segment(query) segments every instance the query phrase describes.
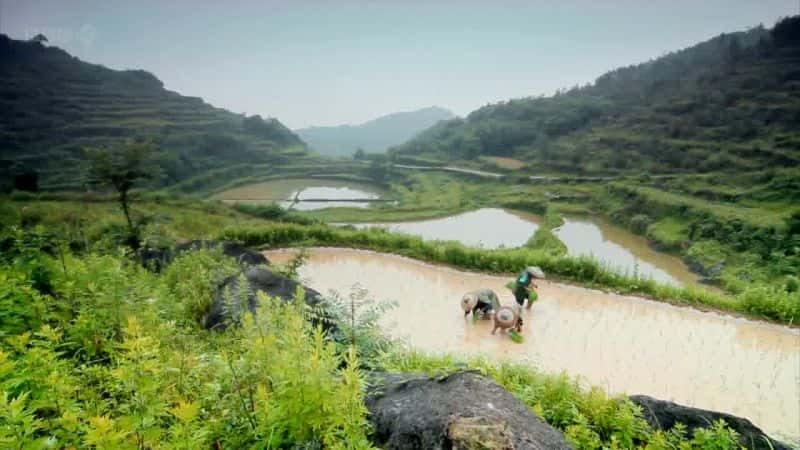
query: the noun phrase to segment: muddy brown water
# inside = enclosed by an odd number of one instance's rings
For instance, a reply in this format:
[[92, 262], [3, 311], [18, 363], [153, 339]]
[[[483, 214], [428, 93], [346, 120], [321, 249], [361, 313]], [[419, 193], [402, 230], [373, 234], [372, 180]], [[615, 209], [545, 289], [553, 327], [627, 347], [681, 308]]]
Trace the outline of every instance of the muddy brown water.
[[565, 217], [563, 225], [553, 231], [557, 237], [567, 246], [569, 255], [577, 256], [582, 255], [591, 256], [620, 272], [652, 278], [663, 283], [678, 285], [698, 284], [699, 277], [690, 271], [680, 258], [654, 250], [643, 236], [639, 236], [599, 218], [579, 218]]
[[298, 210], [311, 210], [338, 207], [346, 207], [367, 208], [371, 203], [365, 200], [375, 200], [381, 198], [381, 192], [376, 188], [364, 184], [341, 181], [320, 179], [289, 179], [285, 180], [276, 180], [242, 186], [216, 194], [214, 198], [230, 202], [257, 203], [265, 203], [276, 202], [286, 208]]
[[[431, 352], [448, 352], [468, 356], [485, 356], [498, 360], [508, 359], [532, 365], [550, 373], [565, 372], [615, 393], [644, 394], [692, 406], [726, 412], [745, 417], [772, 434], [793, 440], [800, 438], [800, 330], [628, 296], [623, 296], [547, 281], [539, 282], [540, 299], [525, 314], [524, 343], [516, 344], [506, 336], [490, 336], [491, 322], [465, 320], [458, 304], [463, 292], [481, 287], [494, 288], [503, 303], [513, 302], [513, 296], [504, 286], [510, 278], [455, 270], [394, 255], [348, 249], [314, 248], [308, 261], [299, 271], [301, 278], [310, 286], [322, 292], [334, 290], [346, 295], [357, 282], [375, 298], [396, 300], [399, 305], [384, 317], [385, 329], [393, 336], [403, 338], [412, 346]], [[270, 260], [279, 264], [289, 259], [295, 250], [276, 250], [264, 253]]]

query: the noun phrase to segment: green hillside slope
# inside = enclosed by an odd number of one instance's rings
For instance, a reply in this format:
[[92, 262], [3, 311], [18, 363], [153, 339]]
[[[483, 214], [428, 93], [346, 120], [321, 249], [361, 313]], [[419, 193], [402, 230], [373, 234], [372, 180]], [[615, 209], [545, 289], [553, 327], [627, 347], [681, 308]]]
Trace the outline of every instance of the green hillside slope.
[[36, 170], [40, 185], [51, 188], [81, 186], [83, 147], [100, 145], [112, 146], [127, 138], [151, 138], [164, 150], [166, 178], [160, 182], [167, 184], [182, 180], [212, 168], [219, 168], [238, 163], [266, 163], [305, 153], [304, 143], [276, 119], [263, 119], [259, 116], [245, 117], [207, 104], [200, 98], [183, 96], [165, 89], [161, 81], [151, 74], [140, 70], [118, 71], [81, 61], [62, 50], [35, 42], [19, 41], [0, 35], [0, 134], [0, 178], [14, 172]]
[[477, 110], [465, 118], [439, 123], [391, 152], [449, 160], [473, 160], [481, 156], [510, 156], [523, 159], [532, 170], [582, 173], [659, 172], [706, 172], [724, 170], [749, 170], [779, 166], [796, 166], [800, 164], [800, 47], [800, 16], [783, 19], [771, 31], [758, 26], [747, 31], [721, 35], [705, 42], [642, 64], [618, 69], [605, 74], [588, 86], [571, 88], [551, 97], [517, 99], [490, 105]]

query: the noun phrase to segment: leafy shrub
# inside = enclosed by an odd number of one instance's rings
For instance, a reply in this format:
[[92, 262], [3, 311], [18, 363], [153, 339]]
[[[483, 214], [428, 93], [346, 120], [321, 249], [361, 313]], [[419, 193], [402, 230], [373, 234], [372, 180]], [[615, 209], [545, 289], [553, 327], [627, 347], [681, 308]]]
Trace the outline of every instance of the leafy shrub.
[[383, 314], [395, 305], [391, 302], [379, 302], [369, 297], [369, 292], [356, 284], [347, 298], [343, 298], [340, 294], [335, 292], [325, 299], [322, 308], [324, 312], [324, 320], [330, 321], [334, 326], [331, 336], [337, 344], [340, 352], [344, 352], [348, 348], [353, 348], [361, 362], [368, 368], [375, 368], [377, 357], [393, 348], [393, 341], [387, 337], [380, 325], [379, 320]]
[[743, 293], [738, 296], [745, 310], [753, 314], [776, 320], [792, 323], [796, 322], [800, 316], [800, 292], [796, 291], [792, 292], [787, 291], [781, 286], [776, 287], [760, 286], [747, 288]]
[[234, 203], [233, 208], [241, 212], [265, 219], [272, 220], [278, 220], [284, 218], [288, 212], [279, 205], [275, 203], [258, 204]]
[[786, 291], [790, 293], [794, 293], [800, 291], [800, 279], [796, 276], [789, 276], [786, 278], [785, 287]]
[[584, 389], [578, 381], [563, 374], [555, 375], [543, 374], [530, 367], [516, 363], [495, 363], [482, 359], [461, 360], [452, 355], [429, 355], [413, 350], [400, 350], [386, 355], [380, 360], [386, 370], [394, 370], [438, 374], [467, 368], [475, 369], [496, 380], [551, 425], [565, 433], [567, 439], [576, 449], [597, 450], [603, 449], [644, 448], [651, 450], [672, 450], [707, 449], [732, 450], [740, 448], [736, 433], [720, 421], [708, 429], [696, 429], [693, 437], [687, 437], [680, 427], [668, 432], [654, 431], [643, 418], [640, 408], [623, 396], [610, 397], [602, 390], [596, 387]]
[[59, 275], [55, 288], [54, 296], [58, 299], [59, 315], [58, 326], [62, 327], [66, 338], [64, 348], [77, 360], [105, 360], [113, 356], [116, 352], [126, 318], [139, 310], [151, 311], [143, 307], [158, 298], [158, 286], [154, 284], [154, 275], [138, 265], [130, 263], [119, 251], [116, 255], [106, 255], [90, 254], [82, 258], [70, 256], [66, 259], [67, 270]]
[[[160, 277], [130, 263], [121, 254], [65, 256], [65, 270], [53, 278], [55, 314], [41, 318], [51, 323], [37, 325], [14, 319], [30, 332], [11, 327], [0, 343], [0, 447], [7, 448], [255, 448], [370, 448], [359, 362], [354, 350], [337, 353], [336, 346], [305, 321], [302, 307], [261, 296], [262, 309], [255, 318], [247, 313], [241, 327], [225, 333], [207, 333], [181, 319], [187, 307], [169, 307], [187, 300], [188, 295], [213, 291], [217, 274], [214, 267], [229, 268], [221, 255], [199, 250], [177, 260], [171, 271]], [[15, 273], [0, 286], [0, 294], [38, 296], [38, 292], [25, 287], [29, 282]], [[34, 302], [28, 302], [31, 314], [36, 313]]]
[[685, 258], [692, 263], [698, 266], [701, 272], [705, 272], [718, 263], [725, 261], [726, 255], [722, 247], [719, 242], [709, 240], [696, 242], [688, 249], [685, 255]]
[[18, 207], [13, 202], [5, 200], [4, 196], [0, 196], [0, 231], [11, 226], [20, 225], [20, 217], [21, 215]]
[[29, 230], [13, 227], [0, 237], [0, 263], [8, 266], [26, 275], [31, 287], [46, 295], [52, 293], [53, 264], [50, 255], [58, 246], [53, 237], [43, 229], [39, 227]]
[[170, 298], [176, 300], [163, 305], [169, 316], [188, 326], [197, 326], [201, 323], [211, 304], [216, 290], [228, 276], [235, 274], [240, 269], [233, 259], [225, 256], [220, 248], [214, 248], [188, 252], [179, 255], [163, 272], [163, 281], [170, 294]]
[[234, 203], [233, 208], [238, 211], [259, 218], [276, 221], [302, 224], [307, 225], [315, 223], [313, 219], [304, 217], [291, 212], [275, 203], [258, 204]]
[[630, 227], [635, 233], [640, 234], [644, 234], [652, 221], [648, 215], [644, 214], [637, 214], [632, 217], [630, 221]]
[[87, 240], [92, 243], [92, 248], [96, 251], [104, 253], [111, 253], [116, 251], [121, 246], [132, 248], [131, 242], [138, 244], [140, 237], [137, 232], [132, 232], [130, 228], [118, 220], [112, 219], [105, 219], [91, 225], [87, 231]]
[[34, 288], [27, 274], [0, 266], [4, 270], [0, 271], [0, 338], [5, 335], [12, 335], [39, 329], [43, 320], [46, 319], [48, 311], [47, 306], [47, 297]]

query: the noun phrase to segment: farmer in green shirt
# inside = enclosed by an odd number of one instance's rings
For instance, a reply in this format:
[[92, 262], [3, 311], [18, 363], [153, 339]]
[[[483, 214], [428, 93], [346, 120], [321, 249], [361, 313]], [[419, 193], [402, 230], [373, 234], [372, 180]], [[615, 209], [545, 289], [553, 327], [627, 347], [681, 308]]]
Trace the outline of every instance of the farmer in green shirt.
[[461, 306], [465, 313], [465, 316], [471, 312], [474, 314], [479, 314], [481, 318], [488, 318], [489, 315], [500, 307], [500, 303], [496, 293], [492, 290], [487, 288], [482, 288], [464, 294], [461, 301]]
[[531, 266], [523, 270], [514, 282], [513, 291], [516, 301], [521, 306], [525, 305], [525, 300], [529, 300], [526, 308], [530, 308], [532, 304], [538, 297], [538, 295], [532, 288], [538, 288], [538, 285], [533, 282], [534, 278], [545, 278], [543, 271], [539, 267]]

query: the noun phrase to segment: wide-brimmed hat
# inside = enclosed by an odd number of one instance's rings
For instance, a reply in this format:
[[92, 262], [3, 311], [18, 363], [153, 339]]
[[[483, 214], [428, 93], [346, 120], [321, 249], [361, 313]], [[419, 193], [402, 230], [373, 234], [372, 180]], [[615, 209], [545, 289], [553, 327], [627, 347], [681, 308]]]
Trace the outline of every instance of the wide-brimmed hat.
[[466, 312], [472, 311], [477, 305], [478, 301], [477, 295], [473, 293], [467, 293], [462, 297], [461, 304], [462, 309]]
[[514, 326], [517, 322], [518, 314], [512, 307], [507, 306], [503, 306], [498, 309], [495, 313], [494, 317], [497, 324], [504, 328], [509, 328]]
[[529, 274], [535, 278], [544, 279], [546, 278], [545, 274], [543, 270], [537, 266], [530, 266], [526, 268], [526, 270]]

